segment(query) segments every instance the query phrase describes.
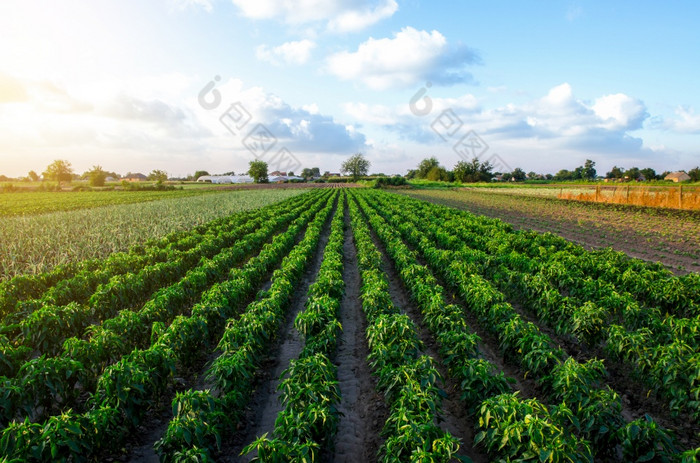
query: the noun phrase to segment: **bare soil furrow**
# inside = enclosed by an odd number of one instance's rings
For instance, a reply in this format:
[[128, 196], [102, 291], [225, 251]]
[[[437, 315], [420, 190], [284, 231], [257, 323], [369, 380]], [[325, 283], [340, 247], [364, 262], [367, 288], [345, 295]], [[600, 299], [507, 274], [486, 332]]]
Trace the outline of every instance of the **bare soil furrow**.
[[270, 350], [270, 354], [261, 369], [260, 380], [246, 410], [246, 414], [241, 423], [241, 430], [229, 444], [225, 444], [223, 453], [229, 457], [225, 461], [248, 462], [254, 457], [254, 453], [246, 455], [240, 455], [243, 447], [264, 434], [272, 436], [277, 416], [283, 409], [280, 392], [278, 388], [284, 372], [290, 365], [290, 361], [297, 358], [303, 349], [304, 341], [300, 334], [294, 326], [295, 317], [304, 309], [308, 297], [307, 293], [310, 286], [315, 280], [323, 260], [323, 251], [330, 237], [330, 225], [333, 214], [331, 214], [325, 225], [320, 237], [318, 248], [311, 263], [296, 288], [289, 307], [275, 348]]
[[345, 282], [345, 294], [341, 303], [339, 317], [342, 327], [342, 333], [339, 341], [334, 363], [338, 366], [338, 377], [341, 400], [338, 408], [342, 415], [339, 422], [331, 462], [338, 463], [371, 462], [377, 460], [377, 453], [381, 444], [380, 433], [388, 414], [383, 398], [375, 391], [376, 382], [372, 376], [367, 360], [369, 352], [365, 332], [367, 326], [366, 319], [362, 311], [360, 296], [360, 277], [356, 252], [346, 207], [345, 221], [346, 225], [344, 247], [344, 265], [343, 278]]

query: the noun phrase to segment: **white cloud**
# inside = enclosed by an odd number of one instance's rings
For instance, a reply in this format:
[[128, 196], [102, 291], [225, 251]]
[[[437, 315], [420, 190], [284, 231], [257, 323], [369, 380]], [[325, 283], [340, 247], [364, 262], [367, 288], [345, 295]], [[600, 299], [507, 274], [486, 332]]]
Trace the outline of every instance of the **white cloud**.
[[312, 40], [305, 39], [298, 41], [290, 41], [276, 47], [271, 48], [266, 45], [259, 46], [256, 50], [256, 55], [259, 60], [268, 62], [274, 65], [278, 66], [282, 64], [301, 65], [307, 62], [311, 56], [311, 51], [316, 45]]
[[332, 32], [343, 32], [358, 31], [393, 15], [397, 11], [398, 6], [395, 0], [362, 1], [352, 0], [302, 0], [298, 1], [284, 0], [232, 0], [243, 16], [254, 19], [272, 19], [279, 20], [287, 24], [298, 25], [313, 23], [326, 23], [328, 30]]
[[473, 129], [491, 145], [509, 148], [515, 153], [531, 153], [529, 164], [540, 162], [536, 153], [538, 149], [541, 157], [545, 153], [583, 153], [605, 155], [611, 158], [635, 156], [641, 158], [653, 156], [654, 152], [643, 145], [641, 138], [631, 136], [628, 132], [639, 129], [648, 116], [644, 103], [639, 100], [623, 94], [600, 96], [591, 104], [576, 98], [570, 84], [564, 83], [549, 90], [545, 96], [522, 104], [508, 104], [493, 108], [484, 108], [476, 97], [467, 94], [453, 99], [430, 98], [432, 110], [427, 116], [414, 115], [407, 104], [394, 106], [372, 105], [359, 102], [348, 103], [343, 107], [347, 114], [364, 124], [378, 126], [395, 133], [402, 139], [409, 140], [433, 147], [444, 145], [448, 153], [458, 139], [458, 134], [446, 142], [434, 132], [431, 125], [445, 110], [449, 110], [464, 123], [456, 133], [461, 135]]
[[604, 127], [612, 130], [619, 129], [632, 130], [636, 128], [641, 128], [643, 120], [648, 116], [645, 106], [640, 100], [618, 93], [619, 94], [607, 95], [596, 99], [592, 107], [593, 111], [603, 122]]
[[405, 27], [392, 38], [375, 39], [370, 37], [367, 41], [361, 44], [355, 52], [341, 52], [330, 56], [327, 61], [327, 70], [342, 80], [353, 80], [361, 82], [368, 87], [377, 90], [382, 90], [394, 87], [406, 87], [427, 79], [435, 83], [447, 84], [471, 80], [471, 75], [463, 70], [465, 65], [477, 61], [476, 55], [465, 47], [450, 48], [445, 37], [437, 30], [430, 32], [417, 30], [411, 27]]
[[383, 19], [390, 17], [398, 10], [398, 5], [395, 0], [386, 0], [372, 8], [370, 6], [363, 10], [347, 10], [342, 12], [330, 21], [328, 29], [332, 31], [347, 32], [358, 31], [376, 23]]
[[686, 106], [680, 106], [676, 108], [675, 113], [676, 117], [668, 120], [662, 120], [661, 125], [662, 127], [676, 132], [683, 133], [696, 134], [700, 133], [700, 114], [696, 114], [694, 108]]
[[[277, 96], [257, 87], [245, 88], [240, 80], [230, 80], [216, 85], [222, 96], [220, 107], [208, 111], [199, 105], [197, 95], [199, 89], [187, 88], [179, 92], [174, 92], [183, 82], [175, 76], [153, 76], [117, 86], [112, 82], [95, 83], [91, 89], [82, 89], [80, 95], [68, 88], [44, 82], [22, 82], [19, 97], [15, 88], [0, 106], [0, 159], [12, 160], [3, 166], [3, 175], [23, 175], [31, 168], [38, 170], [57, 157], [69, 159], [77, 171], [82, 171], [99, 162], [107, 169], [119, 172], [165, 168], [172, 173], [186, 173], [202, 166], [216, 171], [239, 170], [255, 157], [243, 146], [243, 138], [258, 124], [263, 124], [277, 140], [276, 149], [287, 148], [304, 163], [319, 156], [340, 155], [365, 149], [365, 136], [357, 129], [320, 112], [317, 106], [293, 107]], [[241, 102], [253, 119], [235, 136], [219, 120], [233, 102]], [[170, 82], [158, 95], [148, 96], [143, 87], [143, 82]], [[330, 169], [335, 161], [317, 164]]]
[[199, 7], [203, 9], [208, 12], [211, 12], [213, 8], [212, 0], [173, 0], [176, 6], [181, 9], [186, 9], [190, 7]]

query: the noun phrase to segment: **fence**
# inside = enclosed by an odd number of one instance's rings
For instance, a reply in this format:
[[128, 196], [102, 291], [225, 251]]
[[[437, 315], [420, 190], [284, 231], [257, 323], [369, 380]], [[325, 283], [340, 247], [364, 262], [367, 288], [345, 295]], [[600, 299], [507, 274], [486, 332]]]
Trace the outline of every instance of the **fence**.
[[689, 210], [700, 210], [700, 186], [660, 186], [628, 185], [577, 185], [574, 190], [567, 191], [566, 187], [561, 187], [557, 197], [562, 199], [603, 203], [625, 204], [642, 206]]

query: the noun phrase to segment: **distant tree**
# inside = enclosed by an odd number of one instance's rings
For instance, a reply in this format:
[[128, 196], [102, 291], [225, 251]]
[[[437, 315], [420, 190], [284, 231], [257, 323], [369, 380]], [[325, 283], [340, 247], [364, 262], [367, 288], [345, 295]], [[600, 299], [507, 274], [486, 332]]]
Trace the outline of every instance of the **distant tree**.
[[548, 173], [548, 174], [545, 175], [545, 179], [547, 180], [551, 180], [555, 177], [553, 175]]
[[524, 181], [526, 178], [526, 174], [521, 168], [517, 167], [510, 173], [510, 177], [516, 181]]
[[289, 176], [295, 176], [295, 175], [293, 171], [290, 171], [286, 174]]
[[670, 174], [672, 172], [668, 171], [663, 171], [659, 176], [660, 179], [664, 180], [666, 176]]
[[595, 180], [597, 173], [595, 168], [595, 162], [587, 158], [583, 167], [582, 172], [582, 179], [589, 180]]
[[619, 167], [614, 165], [610, 172], [606, 172], [606, 178], [613, 179], [618, 179], [623, 177], [624, 175], [624, 168]]
[[255, 183], [268, 183], [268, 166], [266, 162], [262, 161], [250, 161], [249, 166], [248, 175], [253, 178]]
[[313, 172], [311, 168], [304, 168], [300, 176], [306, 180], [308, 180], [312, 178], [313, 176]]
[[645, 168], [640, 170], [640, 172], [644, 177], [647, 180], [655, 180], [657, 177], [655, 170], [652, 168]]
[[193, 174], [192, 179], [196, 181], [199, 178], [203, 176], [208, 176], [210, 175], [209, 172], [208, 172], [204, 170], [198, 170]]
[[219, 175], [226, 176], [232, 176], [236, 175], [234, 171], [228, 171], [230, 172], [225, 172]]
[[573, 180], [574, 178], [574, 173], [566, 169], [562, 169], [553, 176], [554, 180], [558, 181], [562, 181]]
[[434, 168], [439, 168], [439, 162], [436, 157], [430, 157], [422, 160], [418, 166], [415, 177], [421, 179], [427, 178], [429, 172]]
[[316, 167], [314, 167], [311, 169], [312, 177], [319, 177], [321, 176], [320, 172], [320, 168]]
[[491, 180], [494, 175], [492, 172], [493, 166], [487, 161], [482, 163], [475, 157], [470, 162], [460, 161], [455, 165], [452, 172], [454, 176], [454, 180], [465, 183], [478, 182], [487, 182]]
[[27, 177], [32, 181], [35, 182], [39, 180], [39, 176], [34, 170], [30, 170]]
[[71, 166], [71, 163], [65, 160], [54, 160], [46, 169], [43, 174], [43, 178], [57, 181], [59, 185], [63, 182], [69, 182], [72, 180], [72, 176], [73, 170]]
[[418, 171], [414, 169], [410, 169], [405, 176], [406, 179], [411, 179], [416, 178], [417, 172]]
[[480, 164], [479, 173], [480, 181], [488, 182], [495, 176], [492, 172], [493, 166], [490, 162], [486, 161]]
[[456, 181], [464, 183], [477, 181], [476, 180], [478, 173], [478, 165], [477, 166], [474, 165], [475, 161], [478, 164], [478, 160], [475, 158], [470, 162], [462, 161], [458, 161], [453, 168], [453, 174]]
[[167, 180], [167, 174], [164, 170], [157, 170], [150, 171], [152, 172], [148, 175], [148, 179], [151, 180], [161, 183]]
[[696, 182], [696, 181], [700, 181], [700, 166], [698, 166], [688, 171], [687, 174], [691, 177], [691, 181]]
[[624, 172], [624, 176], [629, 178], [631, 180], [637, 180], [639, 177], [641, 173], [640, 169], [636, 167], [633, 167]]
[[368, 175], [369, 168], [371, 164], [369, 160], [365, 159], [364, 155], [361, 153], [357, 153], [352, 156], [348, 159], [342, 163], [341, 172], [345, 173], [349, 173], [352, 177], [353, 181], [357, 181], [360, 177]]
[[106, 177], [107, 177], [107, 173], [103, 170], [101, 166], [95, 165], [91, 170], [86, 172], [85, 175], [88, 179], [91, 186], [95, 186], [99, 187], [104, 186]]
[[438, 166], [432, 168], [428, 173], [425, 178], [432, 181], [449, 181], [450, 177], [449, 174], [444, 167]]

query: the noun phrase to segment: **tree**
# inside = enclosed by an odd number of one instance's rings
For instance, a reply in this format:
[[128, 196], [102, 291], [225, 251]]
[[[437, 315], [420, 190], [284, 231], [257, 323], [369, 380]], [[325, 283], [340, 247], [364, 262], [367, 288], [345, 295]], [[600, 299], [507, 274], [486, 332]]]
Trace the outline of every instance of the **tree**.
[[526, 179], [526, 175], [522, 168], [516, 167], [510, 175], [515, 181], [523, 181]]
[[302, 171], [300, 176], [306, 180], [310, 179], [314, 176], [313, 175], [312, 169], [308, 168], [304, 168]]
[[594, 169], [595, 163], [595, 162], [589, 159], [587, 159], [583, 167], [582, 176], [583, 179], [592, 180], [596, 179], [596, 175], [597, 173], [595, 167]]
[[293, 171], [290, 171], [286, 174], [289, 176], [295, 176], [295, 175]]
[[148, 179], [151, 180], [161, 183], [167, 180], [167, 174], [165, 171], [159, 170], [154, 170], [148, 175]]
[[476, 182], [488, 182], [493, 178], [494, 174], [492, 173], [493, 167], [488, 161], [481, 164], [475, 156], [470, 162], [460, 161], [454, 166], [453, 170], [454, 180], [465, 183]]
[[566, 169], [561, 169], [558, 173], [554, 175], [553, 179], [557, 181], [561, 181], [572, 180], [574, 177], [574, 173]]
[[440, 166], [436, 167], [433, 167], [428, 173], [425, 178], [432, 181], [449, 181], [449, 175], [445, 168]]
[[637, 180], [639, 177], [641, 173], [640, 169], [636, 167], [633, 167], [625, 171], [625, 177], [629, 178], [629, 180]]
[[418, 166], [415, 177], [421, 179], [427, 178], [429, 172], [434, 168], [439, 168], [439, 162], [436, 157], [426, 158], [426, 159], [422, 160]]
[[255, 183], [268, 183], [268, 166], [266, 162], [257, 160], [258, 161], [250, 161], [249, 166], [248, 175], [253, 178]]
[[691, 177], [691, 181], [696, 182], [696, 181], [700, 181], [700, 166], [698, 166], [688, 171], [687, 174]]
[[203, 170], [198, 170], [193, 174], [192, 179], [196, 181], [199, 178], [203, 176], [208, 176], [210, 175], [207, 171]]
[[28, 174], [28, 178], [32, 181], [35, 182], [39, 180], [39, 176], [35, 171], [31, 170], [30, 170]]
[[43, 174], [44, 178], [54, 180], [61, 184], [61, 182], [71, 182], [73, 170], [71, 166], [71, 163], [65, 160], [56, 160], [49, 165], [46, 169]]
[[311, 169], [312, 177], [316, 178], [321, 176], [320, 172], [320, 168], [316, 167], [314, 167]]
[[652, 168], [645, 168], [640, 170], [640, 172], [644, 177], [647, 180], [655, 180], [657, 176], [655, 170]]
[[606, 173], [606, 178], [613, 179], [613, 178], [618, 179], [623, 177], [624, 173], [624, 169], [614, 165], [610, 172]]
[[369, 168], [371, 164], [369, 160], [365, 159], [364, 155], [360, 153], [355, 154], [345, 161], [343, 163], [341, 167], [341, 172], [345, 173], [349, 173], [352, 177], [353, 181], [357, 181], [360, 177], [368, 175]]
[[86, 172], [85, 175], [89, 180], [90, 185], [99, 187], [104, 186], [106, 177], [107, 177], [107, 172], [104, 171], [101, 166], [97, 165], [90, 170]]

